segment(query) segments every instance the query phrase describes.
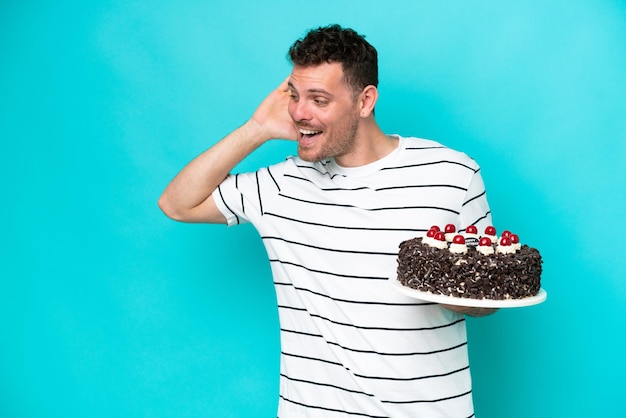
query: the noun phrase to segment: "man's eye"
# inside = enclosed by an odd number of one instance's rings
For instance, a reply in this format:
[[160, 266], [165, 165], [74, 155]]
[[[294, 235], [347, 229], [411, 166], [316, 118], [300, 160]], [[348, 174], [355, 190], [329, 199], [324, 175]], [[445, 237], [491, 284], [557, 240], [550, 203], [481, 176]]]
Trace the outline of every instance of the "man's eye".
[[328, 101], [324, 99], [314, 99], [315, 104], [319, 106], [326, 106], [328, 103]]

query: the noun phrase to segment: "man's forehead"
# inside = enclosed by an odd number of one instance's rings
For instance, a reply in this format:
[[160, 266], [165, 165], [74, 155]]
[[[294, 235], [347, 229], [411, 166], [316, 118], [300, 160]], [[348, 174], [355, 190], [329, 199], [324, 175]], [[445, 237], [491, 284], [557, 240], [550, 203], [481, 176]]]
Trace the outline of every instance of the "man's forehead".
[[290, 87], [299, 90], [324, 90], [335, 89], [341, 87], [345, 87], [345, 83], [343, 83], [343, 70], [341, 64], [337, 63], [323, 63], [323, 64], [312, 66], [294, 66], [288, 82]]

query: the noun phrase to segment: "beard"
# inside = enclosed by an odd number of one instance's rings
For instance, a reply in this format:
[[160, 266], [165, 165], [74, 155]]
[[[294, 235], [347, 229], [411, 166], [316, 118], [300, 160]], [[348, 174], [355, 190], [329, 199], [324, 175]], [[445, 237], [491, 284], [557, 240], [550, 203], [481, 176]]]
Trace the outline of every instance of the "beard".
[[[310, 147], [302, 146], [298, 143], [298, 155], [302, 160], [310, 162], [316, 162], [335, 157], [340, 157], [354, 151], [359, 124], [359, 116], [352, 116], [341, 125], [336, 127], [333, 131], [328, 132], [324, 130], [317, 139], [314, 145]], [[314, 127], [301, 125], [298, 127], [314, 130]]]

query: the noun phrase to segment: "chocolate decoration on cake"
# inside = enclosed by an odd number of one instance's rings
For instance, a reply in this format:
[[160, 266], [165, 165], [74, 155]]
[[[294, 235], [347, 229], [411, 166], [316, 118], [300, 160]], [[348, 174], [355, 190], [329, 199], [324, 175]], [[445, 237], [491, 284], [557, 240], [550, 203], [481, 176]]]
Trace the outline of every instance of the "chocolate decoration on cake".
[[[539, 251], [526, 245], [519, 245], [519, 237], [511, 239], [509, 233], [504, 239], [494, 240], [494, 230], [489, 228], [487, 239], [481, 240], [481, 245], [491, 245], [493, 253], [478, 251], [476, 246], [467, 246], [467, 252], [452, 252], [449, 248], [452, 243], [446, 248], [438, 248], [418, 237], [402, 242], [398, 256], [397, 278], [400, 283], [407, 287], [430, 293], [462, 298], [503, 300], [510, 299], [519, 299], [536, 295], [540, 289], [540, 278], [542, 270], [542, 260]], [[457, 239], [458, 244], [462, 241]]]

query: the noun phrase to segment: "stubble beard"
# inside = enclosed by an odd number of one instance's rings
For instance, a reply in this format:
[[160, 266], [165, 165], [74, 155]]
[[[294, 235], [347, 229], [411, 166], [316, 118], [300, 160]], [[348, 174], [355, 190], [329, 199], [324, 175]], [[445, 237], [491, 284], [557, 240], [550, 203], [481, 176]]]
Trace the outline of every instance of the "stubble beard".
[[308, 154], [306, 149], [302, 149], [298, 146], [298, 155], [302, 160], [310, 162], [317, 162], [329, 159], [335, 157], [339, 157], [347, 154], [351, 152], [355, 149], [355, 145], [359, 123], [359, 117], [354, 117], [347, 124], [335, 132], [332, 136], [325, 138], [320, 150], [314, 154], [310, 155]]

